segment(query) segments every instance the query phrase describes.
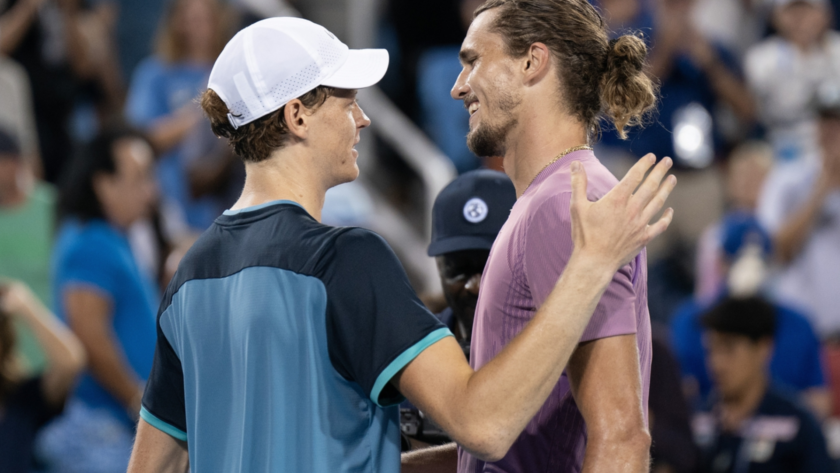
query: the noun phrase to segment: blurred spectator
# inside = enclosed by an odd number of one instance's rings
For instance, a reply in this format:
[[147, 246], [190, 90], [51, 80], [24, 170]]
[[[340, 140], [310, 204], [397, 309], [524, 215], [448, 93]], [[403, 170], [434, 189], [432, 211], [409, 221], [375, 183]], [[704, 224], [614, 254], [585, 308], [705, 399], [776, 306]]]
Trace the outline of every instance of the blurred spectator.
[[[629, 134], [626, 141], [620, 141], [613, 130], [605, 130], [602, 145], [626, 150], [634, 155], [652, 152], [659, 157], [670, 156], [683, 168], [703, 168], [709, 165], [722, 144], [712, 118], [719, 103], [728, 106], [743, 120], [752, 121], [754, 106], [739, 73], [738, 60], [720, 44], [711, 43], [692, 25], [691, 16], [694, 0], [655, 0], [655, 11], [649, 12], [640, 0], [609, 0], [603, 5], [615, 36], [627, 29], [646, 31], [652, 22], [652, 46], [649, 58], [650, 73], [661, 80], [661, 94], [657, 122]], [[625, 6], [626, 1], [639, 6]]]
[[[436, 316], [449, 327], [468, 359], [469, 355], [473, 323], [482, 276], [492, 245], [505, 222], [516, 200], [515, 188], [508, 176], [501, 172], [488, 170], [477, 170], [463, 174], [444, 188], [436, 198], [432, 213], [432, 240], [428, 250], [428, 256], [435, 257], [443, 290], [448, 306]], [[401, 406], [401, 430], [407, 435], [427, 444], [440, 444], [450, 441], [449, 436], [428, 417], [406, 400]]]
[[[48, 422], [62, 411], [67, 396], [78, 373], [83, 369], [85, 356], [81, 344], [55, 317], [22, 282], [0, 279], [0, 471], [7, 473], [28, 473], [32, 470], [33, 448], [37, 432]], [[26, 324], [35, 335], [47, 355], [47, 365], [42, 373], [33, 377], [24, 377], [13, 356], [16, 339], [11, 320]]]
[[[666, 269], [657, 267], [657, 261], [676, 252], [688, 256], [682, 248], [693, 248], [704, 229], [718, 218], [723, 207], [721, 178], [712, 163], [724, 146], [717, 120], [713, 119], [721, 107], [732, 110], [744, 121], [752, 121], [753, 105], [748, 92], [740, 77], [737, 58], [720, 44], [711, 43], [692, 25], [691, 14], [695, 0], [655, 0], [651, 3], [640, 0], [602, 0], [602, 4], [613, 35], [640, 30], [652, 45], [648, 59], [650, 73], [659, 78], [661, 86], [658, 110], [646, 127], [631, 130], [626, 140], [621, 140], [613, 129], [604, 129], [598, 151], [615, 175], [619, 175], [639, 156], [650, 152], [661, 158], [668, 156], [674, 159], [679, 183], [668, 203], [677, 211], [668, 233], [647, 247], [651, 264], [652, 318], [668, 318], [660, 312], [674, 310], [668, 307], [659, 308], [656, 295], [676, 292], [676, 287], [658, 288], [675, 278], [659, 276]], [[690, 266], [692, 259], [684, 265]]]
[[708, 350], [707, 359], [718, 395], [706, 413], [700, 414], [694, 420], [695, 437], [703, 452], [704, 473], [755, 473], [759, 472], [812, 473], [828, 473], [833, 470], [820, 426], [810, 413], [772, 383], [767, 374], [768, 364], [774, 349], [774, 334], [777, 330], [773, 306], [757, 298], [725, 299], [707, 313], [702, 319]]
[[745, 73], [758, 105], [759, 117], [768, 130], [769, 138], [776, 152], [777, 158], [783, 161], [806, 159], [816, 161], [819, 154], [816, 115], [810, 106], [815, 93], [830, 82], [836, 82], [840, 74], [840, 34], [829, 29], [832, 15], [827, 0], [774, 0], [773, 22], [778, 34], [749, 49], [745, 62]]
[[[0, 275], [21, 280], [32, 289], [41, 302], [47, 305], [51, 305], [49, 265], [54, 231], [56, 197], [52, 187], [35, 179], [30, 168], [24, 160], [16, 141], [11, 135], [0, 129]], [[23, 357], [25, 373], [34, 373], [41, 370], [46, 360], [33, 334], [24, 325], [18, 324], [16, 328], [17, 347]]]
[[188, 225], [198, 231], [203, 231], [219, 213], [208, 208], [209, 203], [191, 198], [190, 181], [182, 147], [183, 141], [198, 126], [204, 125], [199, 107], [194, 101], [200, 91], [204, 90], [214, 61], [226, 43], [227, 31], [225, 14], [221, 5], [215, 0], [174, 0], [169, 6], [158, 35], [155, 55], [144, 60], [137, 68], [132, 79], [126, 106], [126, 115], [131, 122], [146, 131], [156, 152], [162, 155], [157, 166], [157, 174], [165, 205], [176, 208]]
[[[766, 272], [766, 261], [770, 256], [771, 246], [769, 237], [752, 216], [735, 212], [724, 219], [721, 228], [721, 260], [727, 275], [727, 287], [719, 287], [717, 296], [711, 301], [692, 300], [683, 305], [672, 321], [672, 341], [688, 388], [698, 393], [701, 402], [706, 399], [712, 388], [712, 381], [707, 370], [706, 359], [707, 355], [701, 340], [701, 316], [715, 304], [731, 295], [755, 295], [761, 291]], [[831, 398], [825, 382], [823, 367], [820, 356], [820, 343], [807, 319], [802, 315], [790, 308], [774, 302], [766, 302], [772, 309], [777, 329], [774, 342], [776, 349], [770, 360], [769, 373], [775, 382], [801, 395], [807, 404], [819, 418], [826, 418], [831, 412]]]
[[244, 165], [234, 154], [232, 148], [223, 140], [217, 139], [213, 133], [209, 121], [203, 117], [185, 137], [182, 146], [182, 160], [187, 179], [191, 217], [190, 221], [197, 230], [211, 226], [212, 222], [236, 201], [242, 190], [245, 177]]
[[692, 19], [698, 30], [711, 41], [722, 45], [734, 53], [739, 60], [743, 59], [748, 48], [759, 42], [765, 35], [770, 12], [767, 3], [761, 0], [698, 0], [692, 13]]
[[139, 268], [132, 254], [125, 232], [131, 225], [146, 214], [151, 202], [153, 185], [151, 170], [153, 156], [149, 144], [134, 132], [116, 129], [99, 134], [74, 163], [62, 191], [60, 206], [62, 219], [54, 254], [54, 284], [56, 311], [80, 339], [88, 354], [89, 368], [82, 378], [64, 415], [46, 430], [40, 451], [50, 465], [50, 471], [85, 472], [113, 472], [126, 470], [144, 383], [150, 371], [156, 338], [155, 312], [159, 298], [155, 285]]
[[[728, 208], [732, 211], [754, 216], [764, 181], [773, 164], [773, 149], [765, 143], [757, 141], [751, 141], [738, 146], [730, 155], [726, 165], [725, 197]], [[695, 297], [701, 301], [709, 301], [717, 297], [726, 275], [725, 263], [721, 258], [721, 225], [719, 221], [705, 230], [698, 244], [697, 257]]]
[[10, 56], [24, 67], [29, 77], [34, 105], [34, 112], [45, 180], [56, 182], [72, 147], [69, 121], [84, 79], [88, 79], [100, 72], [91, 61], [89, 33], [83, 33], [84, 17], [80, 0], [8, 0], [0, 11], [0, 54]]
[[[420, 54], [417, 66], [417, 93], [420, 106], [421, 123], [424, 129], [441, 149], [452, 161], [459, 173], [465, 172], [476, 168], [480, 165], [480, 160], [468, 149], [465, 138], [469, 130], [469, 115], [463, 107], [462, 101], [454, 100], [450, 97], [450, 91], [462, 69], [459, 57], [460, 44], [431, 47]], [[460, 16], [463, 28], [467, 30], [473, 18], [473, 12], [483, 2], [479, 0], [460, 0]]]
[[697, 449], [693, 442], [690, 424], [691, 413], [682, 391], [678, 364], [669, 346], [667, 329], [659, 324], [652, 324], [652, 349], [651, 382], [649, 404], [649, 422], [652, 442], [651, 455], [652, 473], [695, 473], [699, 457]]
[[154, 35], [164, 11], [167, 0], [91, 0], [97, 11], [103, 16], [108, 18], [109, 30], [113, 32], [117, 50], [119, 54], [119, 66], [122, 78], [130, 78], [138, 64], [151, 53]]
[[16, 62], [0, 54], [0, 101], [3, 105], [0, 109], [0, 127], [18, 142], [22, 154], [34, 173], [39, 177], [43, 176], [38, 140], [37, 130], [35, 122], [33, 101], [28, 77], [25, 70]]
[[840, 265], [840, 89], [834, 97], [822, 97], [818, 108], [819, 122], [819, 143], [822, 159], [778, 165], [771, 174], [764, 187], [758, 213], [761, 222], [773, 235], [780, 267], [779, 274], [774, 288], [780, 299], [805, 309], [821, 338], [828, 338], [840, 334], [840, 292], [838, 288], [838, 269]]

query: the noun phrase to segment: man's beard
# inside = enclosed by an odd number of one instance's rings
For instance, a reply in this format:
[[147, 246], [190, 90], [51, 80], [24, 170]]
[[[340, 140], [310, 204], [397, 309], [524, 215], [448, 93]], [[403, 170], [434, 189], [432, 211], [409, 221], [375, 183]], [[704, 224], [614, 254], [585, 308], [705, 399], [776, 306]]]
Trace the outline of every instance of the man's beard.
[[506, 122], [499, 126], [480, 125], [468, 133], [467, 138], [467, 143], [468, 147], [476, 156], [483, 157], [491, 157], [504, 156], [506, 152], [506, 142], [507, 136], [510, 131], [518, 122], [515, 118], [510, 117]]
[[467, 134], [467, 143], [468, 147], [476, 156], [483, 157], [493, 157], [504, 156], [506, 152], [506, 144], [507, 136], [511, 130], [515, 127], [518, 121], [510, 112], [519, 104], [519, 100], [508, 94], [502, 94], [498, 103], [498, 108], [501, 113], [505, 115], [505, 121], [499, 125], [481, 124]]

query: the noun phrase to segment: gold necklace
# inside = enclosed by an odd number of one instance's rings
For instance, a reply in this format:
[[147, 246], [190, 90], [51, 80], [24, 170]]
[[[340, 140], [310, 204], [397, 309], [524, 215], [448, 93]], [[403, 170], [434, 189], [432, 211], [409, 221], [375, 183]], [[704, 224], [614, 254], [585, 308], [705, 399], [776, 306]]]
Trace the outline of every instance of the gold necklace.
[[583, 150], [592, 150], [592, 147], [585, 145], [580, 145], [573, 147], [569, 148], [564, 151], [544, 166], [535, 176], [526, 188], [526, 190], [530, 187], [539, 175], [548, 167], [572, 152]]

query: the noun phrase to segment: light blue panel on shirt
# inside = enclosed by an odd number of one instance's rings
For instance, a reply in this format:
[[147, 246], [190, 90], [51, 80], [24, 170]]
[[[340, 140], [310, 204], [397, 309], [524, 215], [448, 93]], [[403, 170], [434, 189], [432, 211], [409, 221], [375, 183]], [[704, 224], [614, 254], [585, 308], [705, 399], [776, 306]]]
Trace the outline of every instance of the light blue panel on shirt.
[[276, 268], [250, 267], [226, 278], [193, 280], [184, 284], [175, 295], [169, 308], [161, 315], [160, 326], [181, 361], [184, 379], [188, 444], [192, 471], [261, 472], [399, 472], [398, 407], [381, 408], [374, 405], [358, 385], [342, 378], [331, 364], [327, 343], [326, 316], [327, 296], [325, 287], [319, 279]]

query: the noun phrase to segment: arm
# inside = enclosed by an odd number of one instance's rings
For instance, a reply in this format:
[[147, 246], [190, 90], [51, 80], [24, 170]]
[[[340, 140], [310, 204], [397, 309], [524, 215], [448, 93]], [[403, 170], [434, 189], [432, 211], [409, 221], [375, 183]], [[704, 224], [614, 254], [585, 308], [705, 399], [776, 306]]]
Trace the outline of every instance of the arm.
[[751, 94], [744, 82], [728, 69], [710, 43], [696, 30], [692, 30], [690, 35], [691, 39], [688, 45], [690, 54], [695, 63], [703, 70], [709, 80], [710, 85], [716, 96], [728, 104], [741, 119], [749, 122], [754, 120], [756, 115], [756, 107]]
[[100, 293], [90, 289], [77, 286], [64, 291], [63, 300], [69, 325], [81, 342], [88, 354], [89, 360], [89, 368], [93, 377], [124, 406], [131, 416], [136, 416], [140, 408], [140, 400], [142, 395], [141, 382], [126, 361], [119, 343], [115, 338], [111, 329], [112, 311], [111, 302]]
[[128, 473], [184, 473], [189, 471], [189, 460], [187, 443], [176, 439], [152, 426], [141, 419], [138, 424], [137, 434], [128, 468]]
[[5, 55], [9, 55], [15, 51], [33, 23], [37, 15], [38, 9], [44, 0], [22, 0], [0, 17], [0, 54]]
[[829, 191], [829, 187], [824, 179], [822, 178], [815, 191], [805, 205], [797, 211], [787, 220], [775, 234], [774, 241], [776, 248], [776, 256], [782, 263], [790, 263], [800, 252], [811, 232], [821, 211], [824, 201]]
[[153, 122], [147, 131], [149, 139], [158, 153], [165, 153], [178, 144], [193, 128], [199, 121], [201, 116], [193, 102], [188, 104], [171, 114], [160, 118]]
[[665, 158], [654, 170], [635, 195], [631, 195], [655, 159], [651, 154], [636, 164], [618, 186], [596, 203], [586, 200], [586, 176], [579, 163], [572, 163], [572, 233], [575, 250], [556, 286], [524, 330], [492, 360], [476, 372], [469, 367], [459, 346], [451, 337], [441, 340], [425, 350], [403, 369], [392, 381], [401, 392], [445, 429], [459, 444], [480, 458], [492, 461], [502, 458], [556, 385], [602, 294], [616, 271], [627, 262], [651, 239], [666, 229], [673, 215], [669, 209], [655, 225], [646, 225], [660, 208], [677, 181], [672, 176], [659, 185], [672, 162]]
[[583, 466], [583, 473], [600, 472], [629, 472], [639, 473], [649, 471], [651, 438], [644, 418], [638, 349], [635, 335], [623, 335], [583, 343], [576, 350], [568, 365], [568, 374], [573, 395], [587, 426], [587, 443]]
[[401, 457], [401, 473], [451, 473], [457, 471], [457, 462], [458, 460], [456, 443], [449, 443], [449, 444], [403, 453]]
[[14, 282], [0, 289], [0, 309], [19, 318], [32, 330], [47, 358], [47, 366], [42, 375], [42, 388], [46, 401], [53, 405], [63, 403], [78, 373], [83, 369], [85, 362], [85, 353], [77, 338], [62, 324], [54, 316], [36, 297], [26, 286], [18, 282]]

